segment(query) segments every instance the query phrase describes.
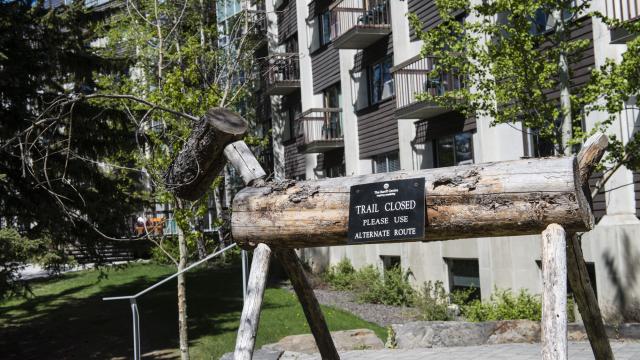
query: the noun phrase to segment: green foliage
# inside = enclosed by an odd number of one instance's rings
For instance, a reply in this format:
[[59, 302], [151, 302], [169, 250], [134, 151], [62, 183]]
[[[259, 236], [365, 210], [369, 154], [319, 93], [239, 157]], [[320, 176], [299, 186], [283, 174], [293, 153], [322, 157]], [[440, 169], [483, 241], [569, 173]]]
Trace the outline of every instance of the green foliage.
[[369, 265], [357, 270], [355, 270], [348, 259], [346, 257], [322, 275], [323, 280], [329, 284], [334, 290], [346, 290], [353, 291], [356, 295], [358, 301], [372, 303], [401, 306], [408, 306], [412, 305], [414, 301], [415, 291], [412, 287], [409, 281], [410, 271], [403, 272], [401, 268], [395, 267], [385, 270], [383, 275], [374, 265]]
[[354, 279], [356, 272], [348, 258], [343, 258], [339, 263], [335, 265], [330, 267], [327, 271], [322, 274], [322, 280], [331, 286], [334, 290], [353, 290]]
[[24, 263], [30, 259], [39, 248], [39, 243], [22, 237], [16, 230], [8, 228], [0, 229], [0, 300], [13, 295], [23, 295], [27, 289], [24, 283], [19, 280], [19, 271], [24, 267]]
[[[628, 99], [640, 91], [640, 37], [630, 40], [621, 61], [608, 60], [600, 68], [593, 71], [589, 85], [578, 87], [570, 82], [572, 137], [567, 139], [561, 130], [567, 109], [561, 109], [559, 101], [549, 96], [560, 88], [560, 56], [566, 54], [569, 64], [580, 62], [591, 45], [588, 39], [571, 39], [570, 34], [581, 27], [588, 18], [584, 15], [591, 5], [591, 1], [537, 0], [498, 0], [487, 2], [472, 2], [468, 0], [435, 0], [442, 22], [428, 31], [422, 31], [422, 25], [415, 14], [409, 14], [410, 22], [423, 42], [422, 55], [437, 59], [429, 76], [437, 78], [444, 74], [461, 75], [464, 86], [441, 95], [421, 94], [420, 98], [463, 113], [468, 116], [490, 115], [494, 124], [521, 124], [542, 140], [555, 144], [557, 153], [565, 153], [563, 142], [568, 146], [577, 145], [595, 131], [606, 131], [615, 115], [628, 106]], [[626, 146], [614, 139], [606, 161], [611, 167], [621, 163], [631, 169], [637, 169], [640, 150], [640, 140], [637, 133]], [[585, 131], [581, 125], [588, 114], [598, 110], [607, 114], [591, 131]], [[640, 33], [640, 24], [616, 21], [594, 13], [611, 27], [624, 27], [631, 33]], [[545, 21], [545, 28], [536, 28], [534, 19], [543, 17], [552, 18], [554, 14], [562, 13], [562, 21]], [[459, 21], [460, 12], [467, 16], [464, 22]]]
[[447, 295], [442, 282], [438, 281], [434, 282], [429, 281], [424, 283], [422, 287], [415, 297], [415, 305], [419, 310], [420, 315], [423, 320], [430, 321], [443, 321], [450, 320], [450, 316], [448, 310], [449, 300], [449, 296]]
[[[127, 120], [125, 114], [114, 112], [98, 103], [72, 103], [68, 101], [76, 94], [91, 93], [96, 85], [96, 74], [117, 69], [122, 63], [97, 56], [91, 52], [89, 44], [92, 38], [91, 23], [97, 15], [86, 12], [82, 1], [52, 9], [44, 7], [44, 2], [4, 1], [0, 3], [0, 76], [0, 120], [0, 214], [29, 239], [41, 239], [47, 236], [56, 248], [61, 248], [64, 243], [80, 241], [89, 249], [98, 241], [94, 227], [107, 234], [121, 236], [130, 232], [128, 216], [145, 204], [145, 198], [139, 189], [141, 172], [124, 170], [135, 164], [130, 154], [136, 150], [135, 126]], [[115, 158], [119, 166], [114, 168], [108, 166]], [[55, 255], [50, 253], [47, 262], [53, 262]]]
[[403, 272], [400, 267], [395, 267], [385, 270], [382, 277], [377, 269], [370, 265], [364, 268], [360, 271], [361, 275], [356, 278], [355, 285], [359, 301], [364, 302], [400, 306], [410, 306], [413, 304], [415, 292], [408, 280], [410, 273], [409, 271]]
[[535, 295], [529, 294], [527, 290], [521, 289], [516, 296], [509, 290], [501, 290], [495, 289], [488, 302], [483, 302], [480, 300], [474, 300], [467, 304], [461, 307], [462, 314], [467, 320], [475, 322], [497, 320], [505, 320], [526, 319], [534, 321], [540, 321], [542, 308], [540, 297]]

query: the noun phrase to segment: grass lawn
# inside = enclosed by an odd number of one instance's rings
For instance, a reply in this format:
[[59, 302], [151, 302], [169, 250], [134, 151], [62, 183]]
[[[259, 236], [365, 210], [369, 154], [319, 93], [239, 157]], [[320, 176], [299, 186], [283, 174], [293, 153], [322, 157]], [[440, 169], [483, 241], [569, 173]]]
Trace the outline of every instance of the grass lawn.
[[[93, 359], [132, 358], [131, 314], [128, 301], [103, 302], [101, 298], [107, 296], [131, 295], [174, 272], [173, 267], [154, 264], [135, 264], [122, 269], [110, 269], [102, 279], [99, 271], [93, 270], [67, 274], [57, 278], [32, 282], [34, 297], [27, 299], [13, 299], [0, 303], [0, 359]], [[239, 266], [225, 269], [204, 269], [188, 274], [187, 283], [189, 333], [192, 359], [217, 359], [224, 353], [233, 350], [242, 305], [241, 292], [241, 272]], [[147, 359], [174, 358], [177, 353], [177, 313], [175, 281], [166, 284], [138, 300], [141, 323], [142, 351]], [[302, 309], [293, 293], [277, 288], [269, 288], [266, 292], [256, 346], [274, 342], [285, 336], [309, 332]], [[351, 314], [328, 307], [322, 307], [331, 330], [362, 328], [372, 329], [384, 340], [386, 331]]]

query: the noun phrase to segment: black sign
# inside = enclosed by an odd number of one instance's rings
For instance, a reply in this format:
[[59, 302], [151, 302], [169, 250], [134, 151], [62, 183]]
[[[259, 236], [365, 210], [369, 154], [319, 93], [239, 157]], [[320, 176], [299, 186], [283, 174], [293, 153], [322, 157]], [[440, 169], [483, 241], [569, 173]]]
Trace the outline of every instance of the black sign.
[[425, 178], [417, 178], [416, 179], [398, 180], [351, 186], [350, 192], [350, 202], [348, 236], [350, 244], [391, 241], [420, 240], [424, 239], [425, 221]]

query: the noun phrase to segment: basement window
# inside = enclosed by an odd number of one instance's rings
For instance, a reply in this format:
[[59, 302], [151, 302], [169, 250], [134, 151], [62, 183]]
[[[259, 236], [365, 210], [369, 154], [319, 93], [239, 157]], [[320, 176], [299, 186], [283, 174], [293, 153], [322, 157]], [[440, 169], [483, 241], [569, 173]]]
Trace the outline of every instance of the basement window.
[[478, 259], [444, 259], [448, 266], [449, 278], [449, 291], [452, 292], [457, 290], [466, 291], [471, 290], [471, 295], [469, 300], [480, 299], [481, 295], [479, 273], [479, 264]]

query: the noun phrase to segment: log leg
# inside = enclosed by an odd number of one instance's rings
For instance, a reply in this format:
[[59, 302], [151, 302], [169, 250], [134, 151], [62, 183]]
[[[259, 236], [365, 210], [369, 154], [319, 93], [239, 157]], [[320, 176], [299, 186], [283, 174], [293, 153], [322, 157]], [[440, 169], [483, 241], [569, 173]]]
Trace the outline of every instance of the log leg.
[[559, 224], [550, 224], [542, 234], [542, 271], [543, 283], [542, 306], [542, 360], [567, 360], [568, 356], [567, 337], [567, 275], [566, 238], [564, 229]]
[[576, 301], [596, 360], [613, 360], [614, 358], [594, 291], [589, 278], [581, 247], [579, 236], [576, 234], [570, 234], [567, 246], [567, 260], [569, 281]]
[[289, 277], [299, 300], [301, 304], [307, 320], [323, 360], [338, 360], [339, 356], [332, 339], [326, 322], [319, 304], [304, 272], [304, 270], [299, 258], [293, 249], [280, 249], [275, 251], [275, 255], [280, 261], [282, 265]]
[[254, 251], [247, 288], [247, 293], [244, 304], [239, 327], [234, 354], [234, 360], [248, 360], [252, 359], [256, 336], [258, 328], [263, 297], [266, 284], [271, 254], [271, 250], [266, 244], [259, 244]]

